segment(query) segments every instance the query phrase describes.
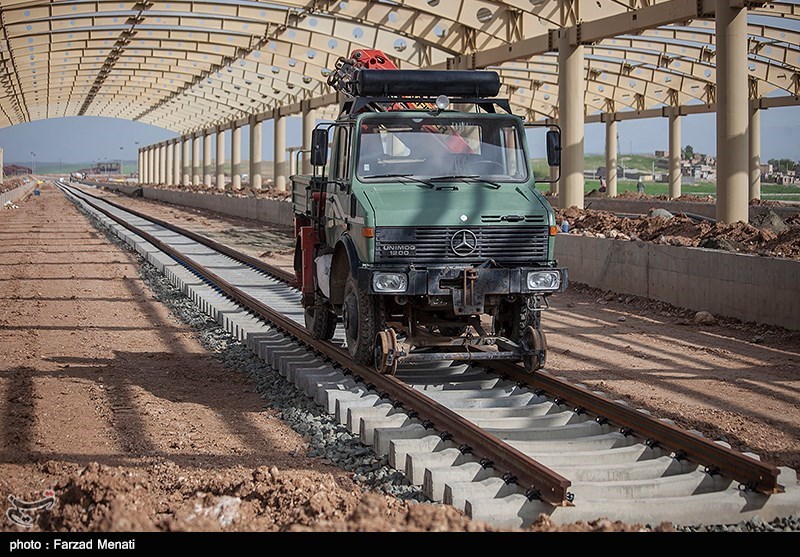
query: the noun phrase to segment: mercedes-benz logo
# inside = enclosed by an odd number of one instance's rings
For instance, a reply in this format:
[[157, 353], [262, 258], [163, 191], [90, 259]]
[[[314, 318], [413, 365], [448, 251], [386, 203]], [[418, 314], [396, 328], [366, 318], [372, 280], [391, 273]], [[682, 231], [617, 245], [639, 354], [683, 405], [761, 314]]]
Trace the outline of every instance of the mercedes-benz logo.
[[476, 235], [471, 230], [459, 230], [451, 236], [450, 245], [452, 250], [457, 256], [464, 257], [471, 255], [477, 250], [478, 242]]

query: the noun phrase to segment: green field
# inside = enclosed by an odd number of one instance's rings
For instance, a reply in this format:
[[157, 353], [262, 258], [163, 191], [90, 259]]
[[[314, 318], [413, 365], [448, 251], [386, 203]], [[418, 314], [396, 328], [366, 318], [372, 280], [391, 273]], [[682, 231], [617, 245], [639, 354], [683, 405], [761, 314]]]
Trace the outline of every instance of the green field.
[[[780, 201], [800, 201], [800, 186], [783, 186], [772, 183], [761, 183], [762, 198]], [[621, 155], [618, 159], [620, 166], [645, 172], [652, 172], [655, 157], [648, 155]], [[703, 196], [707, 195], [716, 196], [716, 184], [712, 182], [696, 182], [692, 184], [682, 184], [682, 195], [692, 195]], [[532, 159], [532, 166], [537, 179], [549, 179], [549, 168], [544, 159]], [[645, 182], [645, 193], [649, 195], [667, 195], [670, 187], [665, 183]], [[585, 155], [585, 170], [594, 171], [600, 166], [605, 166], [605, 160], [604, 155]], [[636, 192], [636, 180], [618, 180], [617, 185], [618, 194], [625, 191]], [[586, 179], [584, 189], [586, 193], [599, 189], [599, 180]], [[537, 188], [544, 192], [549, 190], [549, 184], [537, 184]]]
[[[762, 185], [762, 198], [771, 200], [800, 201], [800, 186], [782, 186], [768, 183]], [[703, 182], [691, 185], [682, 185], [682, 195], [692, 195], [703, 196], [707, 195], [716, 196], [716, 184], [708, 182]], [[652, 183], [645, 183], [645, 193], [649, 195], [667, 195], [670, 187], [665, 183]], [[630, 180], [618, 180], [617, 188], [619, 193], [626, 191], [636, 192], [636, 181]], [[586, 180], [584, 188], [585, 193], [599, 189], [599, 180]], [[537, 189], [543, 192], [549, 191], [549, 184], [537, 184]]]
[[[620, 155], [618, 158], [618, 167], [644, 172], [653, 172], [655, 162], [657, 158], [650, 155], [635, 155]], [[587, 154], [584, 158], [584, 167], [586, 171], [595, 171], [598, 167], [605, 166], [605, 156], [596, 154]], [[545, 176], [549, 175], [549, 168], [544, 159], [534, 158], [532, 164], [536, 176]]]

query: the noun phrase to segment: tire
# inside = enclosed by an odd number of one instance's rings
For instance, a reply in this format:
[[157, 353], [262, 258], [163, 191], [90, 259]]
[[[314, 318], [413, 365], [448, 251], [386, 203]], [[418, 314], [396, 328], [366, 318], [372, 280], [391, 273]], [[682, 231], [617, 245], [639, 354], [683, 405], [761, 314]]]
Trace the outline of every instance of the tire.
[[494, 327], [496, 334], [502, 335], [514, 342], [518, 343], [522, 340], [526, 327], [531, 326], [538, 330], [541, 327], [540, 322], [540, 316], [539, 312], [528, 312], [526, 306], [525, 300], [520, 298], [513, 302], [504, 302], [501, 306], [495, 321]]
[[333, 337], [336, 327], [336, 314], [328, 309], [317, 306], [309, 306], [304, 309], [305, 326], [310, 335], [315, 339], [322, 340], [329, 340]]
[[496, 333], [506, 337], [512, 341], [522, 345], [528, 352], [522, 356], [522, 364], [528, 372], [532, 373], [542, 368], [546, 364], [547, 346], [545, 335], [541, 328], [541, 312], [527, 311], [527, 304], [523, 298], [511, 303], [504, 303], [501, 307], [495, 322], [495, 329]]
[[523, 365], [528, 372], [532, 373], [544, 367], [546, 363], [547, 351], [547, 346], [546, 337], [541, 328], [528, 327], [524, 335], [527, 348], [533, 353], [523, 356]]
[[343, 319], [347, 349], [356, 364], [369, 366], [373, 364], [374, 358], [374, 347], [377, 334], [385, 329], [385, 323], [384, 302], [380, 296], [371, 295], [359, 287], [355, 279], [351, 275], [346, 282], [344, 292]]

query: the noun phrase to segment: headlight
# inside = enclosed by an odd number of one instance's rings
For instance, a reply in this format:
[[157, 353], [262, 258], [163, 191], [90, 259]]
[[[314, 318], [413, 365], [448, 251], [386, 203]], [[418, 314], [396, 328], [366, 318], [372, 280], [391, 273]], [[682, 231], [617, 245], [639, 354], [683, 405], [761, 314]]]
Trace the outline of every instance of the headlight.
[[527, 286], [530, 291], [549, 291], [556, 290], [560, 287], [561, 279], [559, 271], [534, 271], [527, 274]]
[[374, 292], [389, 293], [401, 293], [407, 291], [408, 281], [406, 273], [397, 273], [375, 272], [372, 280]]

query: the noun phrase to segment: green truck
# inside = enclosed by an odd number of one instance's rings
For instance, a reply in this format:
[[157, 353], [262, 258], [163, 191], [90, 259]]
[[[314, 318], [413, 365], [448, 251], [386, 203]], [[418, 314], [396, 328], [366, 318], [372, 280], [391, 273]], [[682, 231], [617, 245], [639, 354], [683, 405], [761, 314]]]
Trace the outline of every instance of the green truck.
[[[558, 266], [554, 256], [554, 237], [558, 231], [551, 205], [535, 187], [523, 119], [511, 113], [508, 100], [496, 98], [500, 85], [497, 72], [369, 69], [369, 65], [344, 65], [347, 75], [339, 89], [349, 91], [337, 121], [316, 126], [309, 152], [314, 173], [291, 176], [296, 242], [294, 265], [308, 332], [316, 339], [333, 339], [338, 323], [343, 326], [346, 347], [356, 364], [373, 365], [383, 373], [395, 373], [398, 365], [443, 361], [511, 360], [520, 362], [531, 372], [545, 365], [547, 346], [540, 319], [549, 295], [567, 288], [567, 269]], [[560, 138], [558, 130], [549, 126], [543, 147], [552, 166], [560, 165]]]

